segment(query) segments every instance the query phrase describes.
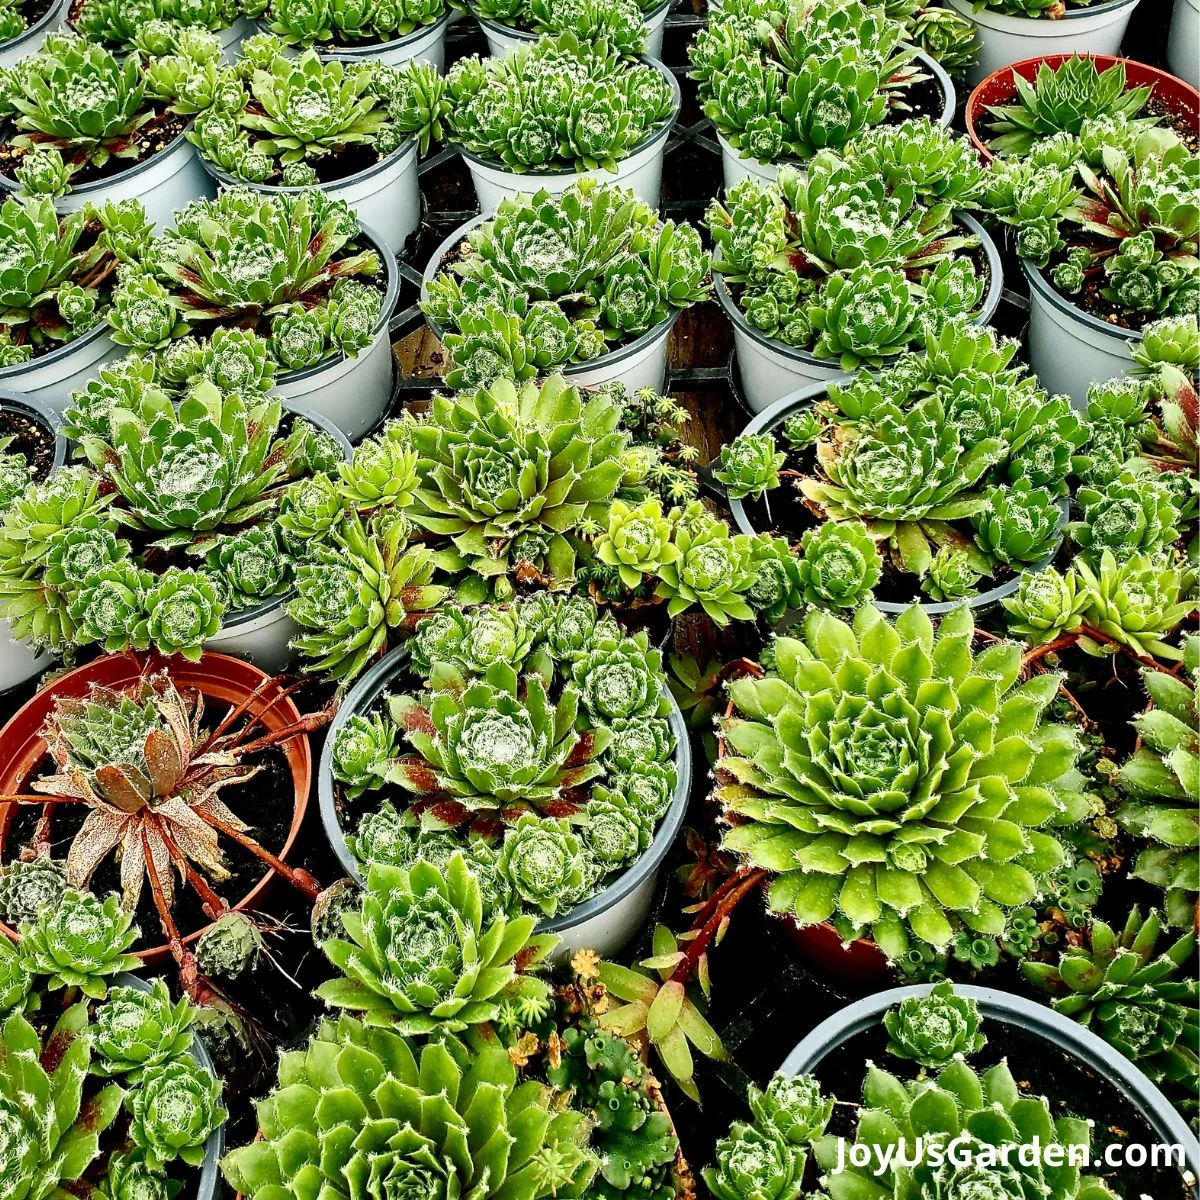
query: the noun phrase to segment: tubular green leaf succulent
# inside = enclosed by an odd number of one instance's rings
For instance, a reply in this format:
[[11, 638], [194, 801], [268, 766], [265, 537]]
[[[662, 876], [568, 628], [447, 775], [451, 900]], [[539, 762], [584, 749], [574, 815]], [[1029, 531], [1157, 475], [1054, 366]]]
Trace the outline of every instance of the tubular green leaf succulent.
[[[221, 1164], [228, 1182], [251, 1200], [297, 1197], [316, 1187], [334, 1200], [380, 1200], [407, 1195], [427, 1200], [496, 1200], [515, 1195], [540, 1200], [553, 1194], [583, 1194], [597, 1166], [586, 1146], [588, 1131], [581, 1113], [551, 1110], [551, 1090], [535, 1083], [522, 1083], [505, 1050], [492, 1046], [471, 1054], [453, 1038], [417, 1049], [397, 1032], [365, 1028], [349, 1017], [323, 1023], [306, 1048], [281, 1055], [279, 1088], [257, 1107], [262, 1140], [232, 1151]], [[565, 1178], [548, 1176], [542, 1167], [552, 1161], [565, 1168]]]
[[724, 845], [774, 874], [769, 903], [774, 911], [794, 914], [802, 925], [832, 920], [845, 940], [870, 934], [890, 959], [905, 953], [912, 939], [947, 946], [959, 925], [994, 937], [1004, 932], [1006, 911], [1032, 900], [1065, 857], [1060, 842], [1041, 828], [1063, 818], [1076, 785], [1073, 767], [1079, 748], [1071, 729], [1042, 719], [1057, 690], [1058, 678], [1048, 674], [1019, 685], [1020, 652], [1016, 643], [998, 643], [975, 656], [971, 612], [963, 605], [944, 616], [936, 633], [929, 618], [915, 605], [891, 623], [869, 604], [859, 610], [852, 626], [818, 610], [808, 616], [797, 637], [776, 640], [773, 675], [733, 683], [729, 691], [740, 715], [725, 724], [731, 755], [720, 762], [720, 795], [733, 826]]
[[[480, 887], [461, 855], [453, 857], [444, 874], [427, 862], [418, 862], [409, 870], [378, 864], [369, 869], [361, 913], [344, 912], [341, 919], [351, 940], [334, 939], [323, 944], [325, 952], [345, 977], [327, 982], [316, 993], [332, 1006], [362, 1013], [366, 1025], [382, 1025], [412, 1036], [461, 1031], [495, 1018], [504, 992], [518, 983], [518, 975], [540, 961], [556, 939], [533, 935], [534, 919], [497, 916], [484, 926]], [[514, 965], [519, 955], [523, 966]]]
[[845, 522], [829, 521], [803, 535], [798, 566], [805, 601], [812, 606], [840, 608], [855, 608], [868, 597], [881, 576], [881, 560], [876, 544], [860, 521], [850, 520]]
[[950, 982], [946, 981], [935, 986], [927, 997], [908, 997], [884, 1015], [883, 1022], [889, 1036], [888, 1052], [896, 1057], [913, 1060], [926, 1069], [940, 1069], [949, 1065], [956, 1056], [971, 1057], [983, 1047], [987, 1039], [980, 1029], [981, 1020], [976, 1002], [956, 995]]
[[173, 1005], [165, 985], [161, 980], [153, 980], [148, 991], [127, 987], [116, 987], [110, 990], [104, 1003], [97, 1007], [90, 1028], [95, 1059], [91, 1070], [105, 1076], [120, 1076], [132, 1084], [138, 1083], [146, 1071], [184, 1055], [191, 1042], [191, 1026], [195, 1011], [186, 996]]

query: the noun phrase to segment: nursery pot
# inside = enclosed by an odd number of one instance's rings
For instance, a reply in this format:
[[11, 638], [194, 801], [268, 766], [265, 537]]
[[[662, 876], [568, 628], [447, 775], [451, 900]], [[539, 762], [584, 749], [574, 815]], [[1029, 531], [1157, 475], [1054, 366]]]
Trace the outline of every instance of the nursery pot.
[[[24, 683], [48, 669], [55, 659], [52, 654], [36, 654], [24, 642], [13, 639], [8, 619], [0, 618], [0, 695]], [[66, 461], [67, 439], [59, 431], [58, 414], [42, 401], [21, 393], [0, 389], [0, 410], [15, 413], [39, 425], [53, 435], [55, 440], [54, 454], [49, 474], [53, 475]]]
[[[1044, 63], [1056, 70], [1072, 53], [1042, 55], [1013, 63], [987, 76], [970, 92], [965, 111], [966, 131], [985, 162], [995, 157], [987, 147], [984, 123], [987, 119], [989, 107], [1004, 105], [1015, 99], [1014, 73], [1031, 82], [1035, 79], [1039, 67]], [[1195, 86], [1152, 66], [1129, 59], [1103, 54], [1092, 54], [1097, 70], [1102, 71], [1122, 62], [1125, 67], [1127, 88], [1150, 86], [1154, 98], [1168, 111], [1185, 120], [1194, 131], [1200, 131], [1200, 94]], [[1195, 41], [1190, 49], [1195, 57]], [[1084, 13], [1098, 10], [1084, 9]]]
[[[732, 325], [743, 396], [751, 412], [761, 413], [781, 397], [816, 383], [825, 383], [844, 374], [838, 359], [822, 359], [805, 350], [769, 336], [752, 326], [730, 294], [719, 271], [713, 269], [715, 299]], [[980, 308], [972, 319], [974, 324], [986, 325], [997, 310], [1001, 297], [1003, 278], [1000, 256], [991, 238], [975, 218], [965, 213], [956, 213], [955, 222], [980, 239], [979, 250], [986, 259], [988, 270], [987, 288]]]
[[[280, 684], [252, 665], [222, 654], [206, 654], [195, 664], [176, 656], [128, 653], [104, 656], [66, 673], [23, 705], [0, 731], [0, 795], [25, 791], [47, 754], [46, 742], [39, 732], [58, 697], [85, 697], [93, 684], [121, 690], [133, 687], [142, 675], [168, 668], [177, 687], [196, 689], [204, 696], [209, 713], [246, 702], [248, 715], [262, 714], [261, 731], [277, 731], [299, 720], [300, 713]], [[312, 760], [308, 736], [302, 733], [280, 744], [293, 785], [293, 811], [288, 836], [276, 856], [285, 861], [298, 835], [307, 805], [311, 780]], [[267, 869], [260, 880], [232, 907], [238, 910], [255, 909], [273, 880], [276, 872]], [[0, 803], [0, 862], [6, 856], [16, 805]], [[137, 952], [146, 964], [157, 964], [170, 956], [169, 946], [165, 943]], [[184, 943], [194, 943], [209, 925], [185, 935]], [[16, 938], [15, 931], [0, 924], [0, 933]]]
[[26, 362], [0, 368], [0, 388], [11, 388], [37, 400], [60, 415], [68, 406], [72, 393], [83, 388], [103, 365], [123, 356], [127, 350], [112, 341], [107, 322], [102, 318], [83, 335], [51, 351]]
[[1200, 86], [1200, 0], [1175, 0], [1168, 36], [1166, 59], [1171, 72], [1195, 88]]
[[[593, 949], [603, 957], [614, 957], [635, 935], [648, 914], [661, 864], [674, 842], [686, 816], [691, 784], [691, 760], [687, 729], [681, 713], [669, 691], [665, 692], [672, 704], [668, 718], [676, 743], [675, 758], [677, 781], [671, 803], [649, 847], [638, 860], [602, 892], [568, 912], [540, 922], [537, 931], [553, 933], [562, 939], [551, 959], [560, 964], [578, 949]], [[318, 798], [326, 836], [344, 872], [361, 884], [359, 868], [347, 845], [338, 810], [332, 768], [332, 751], [337, 732], [353, 715], [365, 713], [384, 692], [392, 689], [407, 668], [408, 650], [401, 645], [376, 664], [349, 690], [328, 730], [318, 767]]]
[[[587, 362], [557, 367], [553, 373], [561, 373], [573, 387], [596, 387], [606, 383], [621, 382], [632, 392], [645, 387], [660, 392], [666, 377], [669, 334], [678, 316], [679, 310], [673, 310], [664, 320], [634, 340]], [[465, 238], [467, 233], [492, 218], [487, 214], [481, 214], [461, 226], [436, 249], [424, 272], [420, 299], [425, 300], [429, 283], [438, 273], [442, 263]], [[425, 319], [431, 330], [440, 341], [444, 340], [443, 331], [433, 319], [426, 314]]]
[[483, 159], [462, 147], [456, 147], [469, 169], [482, 213], [494, 212], [502, 199], [524, 193], [528, 195], [543, 189], [554, 196], [560, 195], [581, 178], [588, 177], [609, 184], [631, 189], [640, 201], [656, 211], [660, 202], [663, 161], [669, 136], [679, 116], [682, 102], [680, 87], [672, 72], [657, 60], [643, 54], [642, 61], [660, 71], [669, 82], [673, 97], [671, 116], [660, 128], [652, 133], [626, 157], [618, 162], [616, 172], [600, 169], [586, 171], [518, 172]]
[[243, 41], [255, 32], [255, 23], [242, 14], [230, 25], [215, 32], [220, 42], [222, 51], [222, 61], [227, 65], [234, 65], [239, 57]]
[[[749, 177], [755, 178], [761, 183], [774, 183], [779, 166], [791, 166], [803, 172], [806, 164], [800, 159], [783, 159], [767, 164], [763, 164], [734, 148], [722, 134], [714, 130], [721, 149], [724, 186], [726, 192], [743, 179]], [[919, 52], [915, 59], [927, 73], [935, 79], [943, 97], [943, 108], [934, 123], [944, 128], [949, 127], [956, 108], [956, 91], [950, 78], [937, 61], [924, 52]]]
[[[206, 1142], [204, 1158], [199, 1168], [200, 1174], [195, 1193], [195, 1200], [211, 1200], [216, 1195], [219, 1182], [219, 1163], [225, 1148], [225, 1122], [211, 1132]], [[199, 1067], [217, 1075], [216, 1069], [201, 1037], [193, 1030], [189, 1051]], [[150, 992], [152, 983], [140, 977], [126, 973], [119, 973], [112, 979], [112, 985], [134, 989], [141, 992]]]
[[1140, 0], [1108, 0], [1100, 4], [1070, 8], [1058, 19], [1009, 15], [988, 7], [977, 8], [970, 0], [947, 0], [947, 5], [974, 23], [977, 61], [966, 69], [967, 82], [972, 87], [993, 73], [1009, 65], [1032, 57], [1062, 53], [1114, 55], [1118, 52], [1132, 14]]
[[385, 66], [400, 67], [411, 61], [427, 62], [441, 74], [445, 64], [445, 37], [451, 11], [447, 10], [436, 22], [418, 28], [405, 35], [387, 42], [344, 46], [335, 46], [329, 43], [316, 45], [320, 58], [325, 61], [339, 59], [361, 63], [378, 62]]
[[391, 398], [395, 365], [389, 334], [389, 322], [399, 297], [400, 277], [395, 258], [385, 241], [369, 226], [361, 224], [363, 238], [378, 252], [386, 274], [386, 290], [372, 341], [352, 357], [344, 354], [303, 370], [285, 372], [277, 378], [275, 390], [286, 401], [303, 406], [306, 411], [328, 418], [353, 443], [360, 441], [383, 417]]
[[[315, 185], [331, 199], [345, 201], [363, 223], [371, 226], [388, 249], [387, 256], [392, 257], [404, 249], [405, 242], [420, 224], [420, 201], [417, 166], [417, 141], [410, 138], [394, 151], [372, 166], [338, 181]], [[200, 162], [210, 177], [223, 188], [242, 187], [267, 195], [295, 195], [312, 189], [298, 186], [285, 186], [241, 181], [200, 155]]]
[[[994, 587], [966, 598], [950, 601], [920, 601], [920, 607], [932, 617], [941, 616], [964, 603], [977, 612], [988, 609], [1018, 590], [1024, 571], [1039, 572], [1049, 566], [1057, 553], [1061, 540], [1061, 533], [1069, 516], [1069, 498], [1064, 496], [1058, 500], [1060, 512], [1058, 527], [1060, 538], [1051, 552], [1041, 560]], [[743, 431], [743, 436], [772, 433], [793, 413], [813, 406], [827, 394], [827, 382], [800, 389], [784, 397], [754, 417]], [[752, 535], [759, 533], [743, 500], [730, 498], [727, 502], [735, 522], [740, 532]], [[884, 613], [898, 614], [910, 607], [912, 602], [885, 601], [876, 599], [871, 602]], [[852, 377], [844, 374], [833, 377], [829, 382], [847, 383]]]
[[51, 0], [49, 8], [37, 21], [15, 37], [0, 45], [0, 67], [7, 68], [14, 66], [19, 60], [39, 51], [48, 33], [56, 29], [63, 24], [71, 5], [71, 0]]
[[[1092, 1031], [1044, 1004], [996, 989], [955, 984], [955, 994], [976, 1002], [983, 1017], [1036, 1038], [1081, 1066], [1111, 1087], [1163, 1144], [1182, 1147], [1189, 1179], [1185, 1177], [1186, 1188], [1195, 1196], [1196, 1178], [1200, 1173], [1200, 1142], [1160, 1091], [1136, 1066]], [[856, 1036], [879, 1027], [885, 1012], [908, 997], [929, 995], [933, 985], [925, 984], [890, 989], [850, 1004], [821, 1023], [797, 1044], [779, 1069], [786, 1077], [818, 1072], [824, 1060]]]
[[[172, 224], [175, 212], [194, 200], [214, 197], [216, 190], [185, 131], [181, 131], [170, 144], [137, 164], [106, 178], [73, 185], [69, 193], [54, 200], [56, 211], [63, 214], [79, 211], [89, 204], [102, 205], [109, 201], [136, 199], [142, 203], [150, 221], [160, 230]], [[18, 192], [19, 184], [9, 176], [0, 174], [0, 188], [8, 192]]]
[[[284, 608], [295, 595], [294, 590], [228, 616], [223, 622], [221, 630], [204, 644], [205, 652], [216, 652], [248, 660], [262, 670], [272, 675], [283, 673], [290, 667], [294, 656], [289, 644], [300, 629]], [[303, 418], [325, 431], [338, 442], [346, 461], [350, 461], [353, 450], [347, 438], [330, 419], [301, 406], [285, 402], [286, 411]]]
[[[482, 16], [476, 16], [487, 40], [490, 54], [493, 58], [504, 58], [521, 44], [532, 44], [540, 36], [534, 32], [522, 30]], [[661, 58], [665, 19], [674, 0], [663, 0], [653, 9], [644, 15], [644, 23], [646, 30], [646, 42], [644, 53], [655, 60]]]

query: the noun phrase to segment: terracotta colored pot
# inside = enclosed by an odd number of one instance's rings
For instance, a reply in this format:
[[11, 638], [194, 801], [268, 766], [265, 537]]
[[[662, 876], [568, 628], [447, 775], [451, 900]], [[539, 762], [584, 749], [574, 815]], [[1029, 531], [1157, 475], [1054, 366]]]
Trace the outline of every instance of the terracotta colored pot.
[[[987, 119], [989, 106], [1003, 105], [1012, 100], [1016, 93], [1013, 72], [1030, 81], [1034, 79], [1040, 65], [1044, 62], [1056, 70], [1071, 55], [1057, 54], [1022, 60], [989, 75], [969, 95], [965, 113], [966, 128], [971, 141], [986, 162], [995, 157], [987, 148], [983, 136], [983, 122]], [[1200, 92], [1184, 81], [1160, 69], [1125, 58], [1097, 54], [1092, 56], [1099, 70], [1105, 70], [1117, 63], [1125, 64], [1127, 87], [1151, 86], [1155, 98], [1170, 112], [1187, 120], [1194, 130], [1200, 131]]]
[[[300, 714], [290, 697], [271, 705], [281, 690], [278, 684], [263, 687], [271, 677], [250, 664], [222, 654], [208, 653], [196, 664], [177, 657], [128, 652], [100, 658], [65, 674], [26, 703], [0, 731], [0, 794], [21, 793], [47, 755], [46, 744], [39, 732], [57, 697], [84, 697], [93, 683], [116, 689], [131, 688], [141, 676], [167, 667], [178, 687], [198, 689], [207, 702], [222, 706], [238, 705], [261, 687], [260, 698], [248, 706], [250, 716], [270, 708], [261, 721], [264, 733], [279, 730], [299, 720]], [[308, 736], [304, 733], [281, 743], [294, 786], [294, 808], [289, 832], [278, 857], [285, 860], [297, 836], [306, 810], [311, 783], [312, 759]], [[240, 910], [255, 907], [276, 875], [268, 869], [258, 883], [233, 908]], [[0, 803], [0, 862], [3, 858], [17, 805]], [[166, 943], [138, 952], [138, 957], [148, 963], [157, 962], [170, 953]], [[185, 936], [184, 942], [195, 942], [206, 926]], [[0, 931], [15, 939], [16, 932], [0, 923]]]
[[860, 938], [845, 946], [831, 923], [800, 927], [793, 916], [777, 915], [781, 926], [806, 963], [831, 982], [840, 991], [857, 994], [877, 991], [894, 985], [894, 973], [882, 951], [870, 939]]

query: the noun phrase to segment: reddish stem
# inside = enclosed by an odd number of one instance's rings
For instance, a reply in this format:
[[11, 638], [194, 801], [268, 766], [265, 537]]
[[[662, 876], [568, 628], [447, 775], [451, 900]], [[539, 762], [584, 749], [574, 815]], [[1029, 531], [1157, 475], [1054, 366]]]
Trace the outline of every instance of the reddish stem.
[[758, 886], [768, 875], [764, 869], [743, 867], [723, 885], [706, 904], [691, 927], [697, 934], [688, 944], [683, 960], [678, 964], [667, 982], [686, 984], [691, 977], [700, 959], [705, 953], [724, 921], [748, 892]]
[[197, 814], [207, 823], [241, 845], [269, 866], [314, 902], [323, 890], [310, 873], [302, 869], [292, 868], [282, 860], [268, 851], [252, 839], [211, 814], [196, 808]]
[[169, 907], [166, 903], [152, 853], [148, 834], [144, 824], [141, 830], [143, 851], [149, 883], [163, 930], [167, 936], [170, 950], [178, 965], [183, 968], [185, 951], [179, 931]]
[[170, 836], [163, 822], [154, 814], [150, 814], [150, 820], [154, 822], [159, 835], [184, 878], [200, 897], [203, 909], [209, 918], [215, 921], [229, 911], [229, 907], [212, 888], [204, 877], [194, 869], [190, 862]]

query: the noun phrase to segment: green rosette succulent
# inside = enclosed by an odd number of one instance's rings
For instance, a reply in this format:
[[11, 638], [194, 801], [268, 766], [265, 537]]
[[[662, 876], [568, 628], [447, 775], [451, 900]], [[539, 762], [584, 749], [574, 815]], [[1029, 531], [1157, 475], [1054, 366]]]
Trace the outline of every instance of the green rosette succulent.
[[1193, 1099], [1200, 1073], [1200, 1011], [1198, 1007], [1198, 984], [1193, 972], [1197, 939], [1191, 930], [1173, 942], [1164, 937], [1163, 920], [1154, 910], [1144, 918], [1136, 906], [1120, 932], [1097, 920], [1091, 924], [1090, 946], [1070, 946], [1056, 966], [1032, 961], [1021, 963], [1026, 979], [1054, 996], [1051, 1007], [1088, 1027], [1144, 1071], [1154, 1082], [1166, 1085]]
[[822, 1134], [832, 1115], [835, 1103], [832, 1097], [824, 1097], [819, 1081], [812, 1075], [785, 1076], [780, 1074], [773, 1077], [764, 1091], [752, 1085], [748, 1088], [747, 1101], [759, 1129], [774, 1132], [791, 1146], [802, 1146]]
[[202, 933], [196, 944], [196, 961], [201, 971], [210, 978], [236, 979], [255, 969], [262, 954], [264, 945], [263, 934], [254, 920], [238, 910], [231, 910], [224, 913]]
[[47, 856], [40, 856], [30, 860], [14, 859], [0, 868], [0, 919], [14, 928], [36, 921], [41, 910], [58, 906], [68, 888], [66, 872], [62, 862]]
[[132, 1084], [138, 1083], [147, 1071], [184, 1055], [190, 1047], [195, 1009], [185, 996], [173, 1005], [165, 984], [160, 980], [154, 980], [147, 991], [130, 987], [113, 987], [102, 1004], [97, 1007], [91, 1025], [92, 1044], [94, 1059], [92, 1070], [100, 1075], [122, 1077]]
[[17, 1011], [0, 1021], [0, 1166], [3, 1170], [5, 1195], [17, 1200], [45, 1200], [77, 1183], [99, 1155], [101, 1138], [120, 1112], [124, 1093], [116, 1083], [104, 1086], [83, 1105], [83, 1088], [90, 1066], [87, 1002], [72, 1005], [59, 1017], [44, 1044], [33, 1026]]
[[969, 1058], [982, 1049], [987, 1039], [980, 1030], [981, 1020], [976, 1002], [957, 995], [948, 980], [934, 986], [928, 996], [908, 997], [884, 1014], [883, 1023], [889, 1038], [887, 1051], [895, 1057], [913, 1060], [925, 1069], [940, 1069], [949, 1065], [958, 1056]]
[[[571, 667], [572, 680], [578, 691], [581, 706], [595, 724], [590, 736], [595, 740], [605, 727], [615, 721], [664, 714], [662, 656], [660, 650], [650, 647], [645, 631], [627, 637], [616, 627], [609, 633], [595, 635], [589, 648], [575, 657]], [[611, 739], [605, 738], [603, 748], [607, 748]]]
[[412, 505], [418, 481], [418, 453], [410, 442], [407, 429], [401, 422], [388, 423], [381, 435], [364, 440], [356, 447], [352, 459], [338, 464], [338, 489], [347, 502], [362, 511], [390, 504], [406, 509]]
[[497, 1200], [516, 1195], [535, 1200], [557, 1195], [583, 1194], [596, 1170], [595, 1157], [587, 1150], [588, 1128], [582, 1113], [551, 1107], [552, 1090], [534, 1082], [521, 1083], [505, 1049], [490, 1045], [470, 1053], [455, 1039], [432, 1042], [419, 1049], [394, 1030], [369, 1028], [346, 1016], [322, 1023], [305, 1048], [280, 1055], [279, 1087], [257, 1106], [261, 1139], [229, 1152], [221, 1166], [229, 1185], [252, 1200], [296, 1200], [318, 1189], [333, 1200], [375, 1200], [408, 1195], [425, 1200]]
[[882, 561], [874, 541], [860, 521], [828, 521], [802, 535], [798, 568], [805, 602], [813, 606], [854, 609], [869, 596], [880, 577]]
[[1119, 825], [1128, 833], [1151, 843], [1138, 854], [1132, 873], [1164, 891], [1163, 913], [1170, 925], [1185, 929], [1194, 923], [1200, 883], [1197, 870], [1197, 851], [1200, 847], [1200, 811], [1196, 805], [1200, 790], [1200, 742], [1194, 680], [1200, 663], [1200, 638], [1193, 635], [1184, 640], [1184, 661], [1189, 678], [1173, 677], [1158, 671], [1142, 670], [1142, 675], [1152, 706], [1131, 721], [1138, 734], [1138, 746], [1118, 770], [1117, 783], [1126, 798], [1114, 815]]
[[346, 911], [341, 918], [350, 940], [336, 938], [322, 944], [326, 954], [344, 976], [321, 985], [316, 994], [332, 1006], [360, 1013], [366, 1025], [387, 1027], [408, 1035], [454, 1033], [495, 1019], [503, 995], [518, 985], [518, 976], [539, 962], [556, 939], [533, 935], [534, 920], [526, 916], [509, 920], [497, 914], [484, 925], [480, 886], [460, 854], [451, 860], [444, 873], [427, 862], [417, 862], [408, 870], [377, 864], [369, 868], [361, 912]]
[[950, 602], [964, 599], [976, 594], [980, 576], [970, 556], [964, 549], [951, 545], [942, 545], [930, 561], [927, 574], [921, 583], [922, 590], [935, 602]]
[[332, 757], [332, 769], [334, 777], [346, 786], [347, 797], [354, 799], [367, 790], [380, 787], [396, 748], [396, 729], [380, 714], [352, 714], [333, 736]]
[[1179, 534], [1179, 511], [1168, 488], [1150, 474], [1128, 470], [1099, 487], [1079, 487], [1075, 497], [1081, 519], [1070, 523], [1066, 531], [1092, 563], [1107, 549], [1120, 561], [1136, 551], [1151, 555], [1175, 541]]
[[1008, 613], [1008, 632], [1022, 638], [1031, 646], [1043, 645], [1052, 641], [1062, 634], [1078, 629], [1083, 620], [1083, 612], [1088, 604], [1088, 593], [1078, 586], [1078, 579], [1074, 571], [1063, 575], [1051, 566], [1040, 572], [1026, 572], [1022, 574], [1016, 593], [1000, 601]]
[[11, 1013], [23, 1011], [34, 998], [31, 994], [34, 980], [28, 971], [17, 947], [6, 937], [0, 940], [0, 1023]]
[[717, 625], [724, 626], [731, 620], [753, 620], [754, 612], [746, 598], [752, 584], [753, 541], [746, 535], [731, 535], [726, 524], [707, 515], [700, 502], [695, 501], [684, 507], [671, 510], [671, 518], [675, 526], [673, 540], [680, 554], [675, 562], [663, 565], [659, 572], [655, 595], [667, 601], [668, 614], [673, 617], [698, 605]]
[[209, 1135], [223, 1124], [227, 1114], [221, 1103], [221, 1082], [208, 1070], [200, 1066], [189, 1053], [145, 1070], [138, 1086], [129, 1093], [130, 1133], [134, 1144], [151, 1170], [161, 1171], [176, 1159], [196, 1168], [203, 1161]]
[[600, 561], [617, 570], [625, 587], [635, 589], [642, 584], [644, 575], [656, 576], [663, 565], [678, 561], [680, 550], [671, 540], [673, 525], [663, 513], [661, 502], [652, 498], [632, 507], [618, 499], [613, 501], [609, 513], [607, 530], [598, 537], [594, 544], [594, 553]]
[[993, 560], [1012, 566], [1035, 563], [1052, 555], [1060, 539], [1062, 510], [1048, 489], [1032, 486], [1028, 479], [1021, 478], [1008, 487], [994, 486], [983, 493], [984, 507], [972, 517], [977, 545]]
[[732, 1126], [728, 1135], [716, 1144], [716, 1166], [703, 1168], [703, 1179], [716, 1200], [802, 1200], [805, 1191], [803, 1178], [807, 1155], [805, 1151], [791, 1146], [770, 1132], [764, 1132], [754, 1126], [739, 1122]]
[[730, 753], [720, 761], [720, 797], [732, 826], [723, 844], [773, 875], [768, 899], [772, 911], [792, 914], [803, 925], [832, 921], [846, 941], [869, 934], [891, 960], [902, 956], [914, 942], [947, 947], [960, 927], [994, 938], [1004, 933], [1007, 911], [1033, 900], [1065, 858], [1063, 848], [1047, 827], [1073, 818], [1080, 780], [1073, 767], [1080, 748], [1072, 730], [1043, 717], [1058, 688], [1057, 677], [1046, 674], [1020, 684], [1021, 653], [1017, 643], [1001, 642], [973, 654], [973, 619], [967, 606], [953, 608], [936, 628], [917, 605], [892, 622], [866, 604], [849, 624], [818, 610], [809, 615], [793, 636], [775, 640], [771, 674], [730, 684], [737, 715], [723, 724]]
[[[1081, 612], [1084, 623], [1142, 655], [1180, 661], [1183, 657], [1183, 650], [1166, 641], [1196, 606], [1194, 572], [1167, 558], [1135, 553], [1120, 562], [1110, 550], [1104, 550], [1095, 569], [1082, 557], [1076, 559], [1073, 569], [1078, 581], [1077, 586], [1086, 600]], [[1085, 651], [1102, 655], [1107, 652], [1102, 645], [1084, 636], [1079, 643]]]
[[20, 926], [22, 956], [30, 974], [45, 978], [46, 989], [77, 988], [86, 996], [101, 1000], [107, 992], [107, 976], [137, 968], [138, 959], [127, 951], [139, 935], [131, 914], [122, 910], [118, 896], [113, 892], [103, 899], [91, 893], [66, 890], [54, 909], [42, 909], [34, 922]]
[[779, 471], [786, 458], [786, 453], [777, 450], [774, 437], [770, 434], [742, 434], [721, 449], [720, 466], [713, 471], [713, 477], [724, 486], [727, 496], [734, 501], [751, 496], [757, 499], [780, 486]]
[[339, 46], [376, 42], [390, 42], [440, 20], [447, 10], [443, 0], [390, 0], [386, 3], [367, 3], [362, 0], [269, 0], [266, 16], [270, 30], [291, 45], [307, 47], [317, 42], [325, 43], [331, 52]]
[[571, 907], [593, 884], [583, 846], [566, 821], [550, 820], [526, 814], [506, 834], [495, 868], [510, 884], [515, 894], [549, 918]]

